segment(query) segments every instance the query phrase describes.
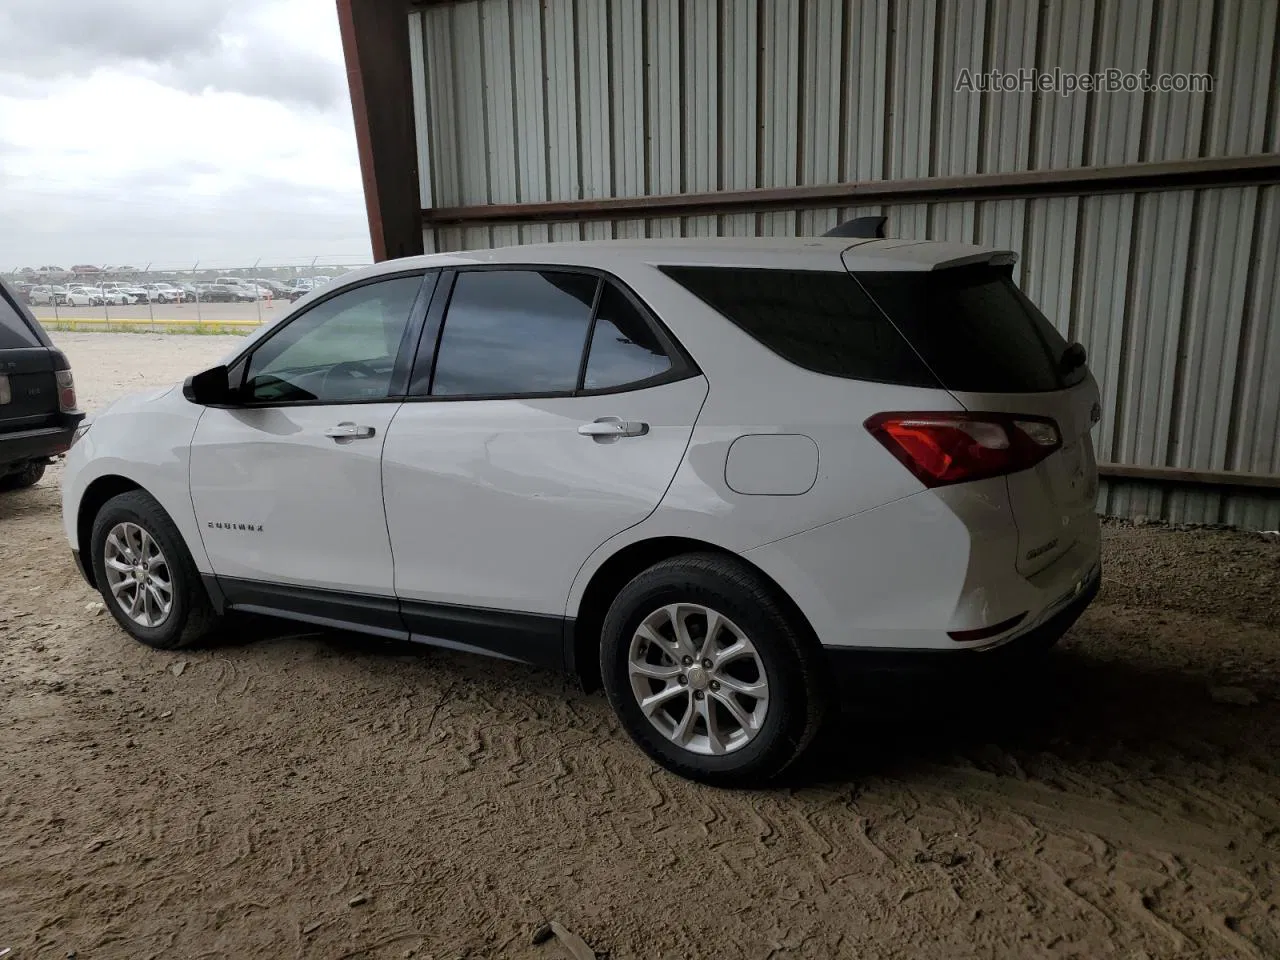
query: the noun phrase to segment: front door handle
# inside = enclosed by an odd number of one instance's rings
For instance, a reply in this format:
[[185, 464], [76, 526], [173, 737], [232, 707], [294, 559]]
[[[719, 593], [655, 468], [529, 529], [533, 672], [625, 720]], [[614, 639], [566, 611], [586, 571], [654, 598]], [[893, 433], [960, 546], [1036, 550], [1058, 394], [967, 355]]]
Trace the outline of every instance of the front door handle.
[[598, 442], [611, 442], [624, 437], [634, 437], [646, 435], [649, 430], [649, 424], [640, 421], [624, 420], [614, 417], [605, 417], [578, 426], [578, 434], [592, 438]]
[[344, 442], [356, 439], [370, 438], [376, 435], [375, 427], [366, 425], [360, 425], [353, 422], [345, 421], [325, 430], [324, 435], [338, 442]]

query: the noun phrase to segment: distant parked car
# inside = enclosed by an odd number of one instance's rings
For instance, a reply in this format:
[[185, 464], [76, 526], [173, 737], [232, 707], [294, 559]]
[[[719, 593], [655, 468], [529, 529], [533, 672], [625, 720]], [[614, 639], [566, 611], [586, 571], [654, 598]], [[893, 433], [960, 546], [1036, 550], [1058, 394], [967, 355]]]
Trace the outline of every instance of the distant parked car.
[[184, 291], [179, 287], [169, 283], [162, 282], [156, 283], [143, 284], [142, 287], [153, 302], [167, 303], [182, 302], [185, 298]]
[[104, 303], [110, 305], [127, 305], [133, 302], [133, 296], [122, 289], [104, 289], [100, 287], [89, 287], [88, 289], [95, 293], [100, 297], [99, 304]]
[[126, 305], [132, 302], [132, 296], [119, 290], [105, 290], [99, 287], [86, 285], [73, 285], [67, 289], [66, 299], [67, 305], [72, 306]]
[[78, 285], [67, 287], [62, 297], [62, 303], [67, 306], [93, 306], [102, 305], [104, 301], [103, 294], [101, 290]]
[[140, 286], [124, 286], [116, 289], [116, 293], [129, 297], [129, 302], [134, 303], [147, 303], [152, 299], [150, 291]]
[[27, 293], [27, 300], [31, 305], [44, 306], [49, 306], [54, 304], [54, 297], [53, 288], [48, 285], [38, 285], [30, 288]]
[[201, 299], [207, 302], [253, 302], [256, 298], [254, 292], [240, 285], [224, 284], [211, 284], [202, 294]]
[[232, 286], [238, 286], [252, 295], [253, 299], [266, 299], [274, 295], [272, 291], [267, 287], [253, 280], [242, 279]]
[[66, 304], [66, 297], [68, 290], [67, 285], [52, 285], [50, 289], [52, 293], [54, 303], [58, 305], [62, 305]]
[[203, 299], [203, 292], [196, 284], [185, 282], [175, 284], [176, 289], [181, 293], [183, 301], [194, 301], [198, 299]]
[[288, 285], [272, 279], [257, 279], [253, 281], [259, 288], [262, 292], [263, 297], [269, 297], [275, 299], [286, 299], [290, 293], [291, 289]]

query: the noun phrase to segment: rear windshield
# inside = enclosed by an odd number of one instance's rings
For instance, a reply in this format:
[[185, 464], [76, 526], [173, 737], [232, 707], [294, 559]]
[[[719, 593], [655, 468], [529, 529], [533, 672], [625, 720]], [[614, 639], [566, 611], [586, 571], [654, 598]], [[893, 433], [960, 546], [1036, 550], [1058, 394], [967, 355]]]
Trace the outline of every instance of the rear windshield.
[[9, 300], [7, 292], [0, 290], [0, 350], [42, 346], [41, 342], [29, 325], [24, 317]]
[[895, 328], [876, 307], [847, 272], [688, 266], [663, 266], [662, 272], [708, 304], [760, 343], [788, 361], [815, 372], [843, 378], [937, 388], [938, 381]]
[[855, 274], [860, 283], [904, 335], [947, 389], [962, 392], [1041, 392], [1061, 389], [1085, 378], [1084, 365], [1062, 376], [1058, 365], [1068, 343], [1011, 280], [1011, 268], [982, 264], [924, 272], [867, 272]]

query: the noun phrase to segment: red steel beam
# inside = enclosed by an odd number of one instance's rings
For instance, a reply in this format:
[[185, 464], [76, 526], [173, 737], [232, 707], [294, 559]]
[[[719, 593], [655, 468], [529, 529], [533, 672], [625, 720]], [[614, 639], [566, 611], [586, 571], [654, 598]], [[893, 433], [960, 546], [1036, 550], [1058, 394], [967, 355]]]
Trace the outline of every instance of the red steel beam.
[[408, 9], [404, 0], [336, 0], [372, 247], [377, 261], [423, 253], [411, 69], [409, 64]]

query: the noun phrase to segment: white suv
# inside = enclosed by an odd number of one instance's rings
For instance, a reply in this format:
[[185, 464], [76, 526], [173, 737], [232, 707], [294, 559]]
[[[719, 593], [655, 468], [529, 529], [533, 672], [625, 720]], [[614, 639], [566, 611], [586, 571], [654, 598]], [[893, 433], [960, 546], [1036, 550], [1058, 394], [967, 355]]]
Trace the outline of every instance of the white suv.
[[1100, 577], [1092, 424], [1099, 418], [1098, 392], [1079, 345], [1068, 345], [1011, 281], [1013, 254], [941, 242], [701, 239], [531, 246], [388, 262], [349, 275], [250, 339], [222, 364], [175, 387], [121, 400], [96, 416], [69, 454], [64, 481], [64, 527], [83, 571], [122, 626], [139, 641], [166, 650], [199, 641], [225, 610], [249, 611], [523, 661], [601, 683], [627, 732], [661, 765], [716, 784], [760, 780], [785, 768], [809, 742], [843, 677], [891, 661], [988, 666], [1054, 643], [1093, 597]]

